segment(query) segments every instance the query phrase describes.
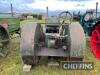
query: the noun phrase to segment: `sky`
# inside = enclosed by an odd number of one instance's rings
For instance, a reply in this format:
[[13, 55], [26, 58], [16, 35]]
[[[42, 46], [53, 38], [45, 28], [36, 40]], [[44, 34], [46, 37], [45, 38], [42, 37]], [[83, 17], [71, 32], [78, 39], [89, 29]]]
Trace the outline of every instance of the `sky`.
[[97, 1], [99, 3], [98, 6], [99, 9], [100, 7], [100, 0], [0, 0], [0, 13], [5, 12], [10, 12], [10, 3], [14, 4], [13, 5], [14, 12], [19, 13], [26, 13], [30, 12], [35, 13], [45, 13], [46, 11], [46, 7], [50, 8], [49, 9], [49, 12], [52, 13], [56, 13], [56, 12], [68, 10], [69, 11], [82, 11], [82, 12], [88, 9], [95, 9], [96, 5], [95, 4]]

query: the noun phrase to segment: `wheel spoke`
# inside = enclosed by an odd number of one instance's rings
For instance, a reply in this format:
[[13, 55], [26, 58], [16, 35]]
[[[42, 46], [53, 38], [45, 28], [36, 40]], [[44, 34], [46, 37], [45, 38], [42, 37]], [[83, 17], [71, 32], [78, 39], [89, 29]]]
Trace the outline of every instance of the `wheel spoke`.
[[61, 26], [63, 24], [61, 20], [63, 19], [64, 23], [64, 24], [68, 24], [69, 25], [72, 21], [72, 16], [70, 12], [66, 11], [62, 12], [59, 14], [59, 19]]

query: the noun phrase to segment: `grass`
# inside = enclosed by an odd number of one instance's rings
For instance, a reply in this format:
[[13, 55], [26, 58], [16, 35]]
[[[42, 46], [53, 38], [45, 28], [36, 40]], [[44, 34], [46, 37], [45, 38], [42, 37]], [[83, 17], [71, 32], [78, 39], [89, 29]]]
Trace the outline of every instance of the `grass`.
[[9, 54], [8, 53], [7, 57], [4, 58], [0, 58], [0, 75], [22, 75], [22, 65], [23, 65], [20, 54], [19, 53], [19, 39], [17, 38], [15, 38], [11, 40], [11, 50]]
[[[45, 20], [40, 20], [34, 19], [32, 20], [25, 20], [20, 22], [20, 26], [21, 28], [25, 25], [27, 25], [35, 23], [45, 23]], [[41, 24], [42, 28], [45, 29], [45, 24]]]
[[30, 22], [41, 23], [45, 22], [43, 21], [45, 20], [39, 20], [35, 19], [33, 20], [25, 20], [21, 22], [20, 23], [21, 27], [23, 24], [26, 24]]
[[90, 61], [94, 62], [94, 70], [63, 70], [62, 68], [56, 67], [49, 67], [45, 64], [39, 64], [32, 69], [31, 72], [27, 73], [24, 74], [27, 75], [100, 75], [100, 61], [95, 58], [91, 51], [92, 51], [90, 47], [90, 39], [91, 38], [87, 37], [87, 47], [86, 52], [87, 50], [86, 55], [84, 59], [84, 61]]
[[[90, 39], [91, 38], [87, 37], [87, 44], [86, 55], [84, 59], [84, 61], [90, 61], [94, 62], [94, 70], [63, 70], [62, 68], [58, 67], [51, 67], [47, 66], [47, 64], [46, 60], [45, 60], [41, 62], [37, 65], [34, 66], [31, 71], [26, 73], [25, 71], [23, 75], [100, 75], [100, 61], [95, 58], [91, 51], [92, 51], [90, 47]], [[19, 51], [19, 39], [13, 39], [12, 42], [12, 50], [10, 54], [5, 58], [1, 58], [0, 61], [0, 75], [22, 75], [23, 71], [22, 73], [22, 67], [23, 65]]]

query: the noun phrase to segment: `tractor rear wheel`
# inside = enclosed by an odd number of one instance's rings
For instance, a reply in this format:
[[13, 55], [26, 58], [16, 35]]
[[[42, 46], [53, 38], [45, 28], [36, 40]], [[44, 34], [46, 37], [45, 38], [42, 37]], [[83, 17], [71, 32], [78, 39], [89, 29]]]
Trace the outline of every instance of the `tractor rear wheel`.
[[37, 51], [39, 47], [38, 46], [38, 42], [40, 41], [41, 35], [41, 25], [33, 22], [30, 22], [26, 24], [21, 28], [21, 33], [20, 46], [20, 50], [24, 64], [30, 65], [34, 65], [38, 63], [40, 57], [36, 56], [36, 51]]
[[82, 27], [78, 22], [72, 22], [70, 26], [69, 24], [69, 45], [70, 49], [69, 47], [70, 53], [70, 60], [74, 60], [74, 59], [82, 61], [83, 57], [84, 58], [86, 50], [86, 40], [83, 28]]
[[98, 24], [92, 32], [91, 43], [91, 47], [96, 58], [99, 59], [100, 59], [100, 23], [99, 26]]
[[8, 31], [3, 27], [0, 25], [0, 57], [5, 57], [8, 53], [10, 49], [10, 39]]

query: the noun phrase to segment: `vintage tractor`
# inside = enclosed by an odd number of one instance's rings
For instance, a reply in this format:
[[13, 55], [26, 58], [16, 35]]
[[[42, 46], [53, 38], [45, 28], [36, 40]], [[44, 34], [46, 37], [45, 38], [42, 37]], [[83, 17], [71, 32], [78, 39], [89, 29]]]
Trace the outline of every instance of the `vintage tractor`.
[[77, 13], [73, 12], [73, 20], [75, 21], [79, 21], [81, 16], [80, 11], [76, 14]]
[[8, 30], [10, 34], [17, 33], [19, 32], [20, 28], [20, 20], [19, 16], [16, 15], [16, 14], [12, 16], [11, 13], [1, 13], [0, 16], [0, 25], [7, 24], [8, 26], [7, 30]]
[[8, 31], [3, 27], [0, 25], [0, 56], [5, 57], [7, 54], [10, 48], [10, 40]]
[[99, 42], [100, 35], [99, 37], [100, 29], [100, 12], [90, 11], [92, 12], [86, 12], [82, 17], [81, 15], [80, 23], [82, 26], [86, 35], [91, 36], [91, 47], [95, 56], [96, 56], [96, 58], [100, 59], [100, 40]]
[[80, 19], [80, 23], [82, 26], [86, 35], [91, 36], [92, 35], [92, 31], [95, 25], [100, 19], [100, 12], [97, 13], [97, 19], [96, 16], [96, 12], [92, 11], [89, 11], [87, 12], [83, 15], [82, 15]]
[[[65, 12], [61, 12], [58, 17], [52, 17], [47, 19], [45, 23], [36, 23], [32, 22], [28, 24], [28, 23], [21, 28], [21, 35], [20, 46], [20, 50], [23, 60], [25, 64], [31, 64], [31, 65], [36, 63], [39, 59], [41, 56], [54, 57], [60, 57], [67, 58], [68, 56], [69, 60], [72, 58], [79, 59], [83, 59], [84, 56], [86, 51], [85, 52], [86, 48], [85, 50], [86, 46], [86, 43], [84, 31], [80, 24], [77, 22], [72, 22], [72, 15], [67, 11], [63, 11]], [[42, 27], [42, 24], [45, 24], [45, 28]]]
[[11, 37], [9, 36], [15, 33], [18, 33], [20, 29], [20, 19], [14, 15], [13, 16], [9, 13], [1, 13], [0, 16], [0, 56], [5, 57], [9, 51], [10, 49], [10, 39]]

